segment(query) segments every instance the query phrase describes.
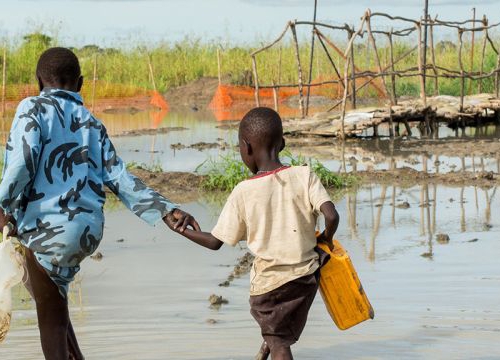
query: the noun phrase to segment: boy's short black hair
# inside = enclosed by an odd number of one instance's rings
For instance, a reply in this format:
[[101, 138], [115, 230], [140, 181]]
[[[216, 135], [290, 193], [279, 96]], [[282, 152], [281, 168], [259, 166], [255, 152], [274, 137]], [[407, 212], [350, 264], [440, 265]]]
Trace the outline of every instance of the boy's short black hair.
[[40, 57], [37, 64], [36, 73], [39, 78], [47, 85], [66, 85], [75, 83], [81, 75], [80, 65], [77, 57], [71, 50], [61, 47], [53, 47], [45, 51]]
[[281, 144], [283, 136], [282, 120], [277, 112], [270, 108], [264, 107], [258, 107], [249, 111], [240, 122], [239, 131], [240, 136], [246, 138], [250, 141], [254, 141], [260, 143], [268, 148]]

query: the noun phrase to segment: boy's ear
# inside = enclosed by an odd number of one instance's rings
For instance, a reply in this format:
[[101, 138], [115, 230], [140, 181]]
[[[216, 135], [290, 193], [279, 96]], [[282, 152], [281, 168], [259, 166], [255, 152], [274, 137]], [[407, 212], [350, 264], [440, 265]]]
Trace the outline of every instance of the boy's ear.
[[282, 143], [280, 147], [280, 152], [283, 151], [286, 145], [285, 140], [286, 139], [282, 138]]
[[252, 155], [253, 151], [253, 149], [251, 143], [250, 143], [244, 139], [242, 139], [243, 142], [245, 146], [245, 148], [247, 155]]
[[39, 88], [40, 93], [43, 90], [44, 86], [43, 81], [40, 76], [36, 75], [37, 80]]
[[83, 85], [83, 78], [84, 80], [83, 76], [80, 76], [77, 83], [77, 92], [80, 92]]

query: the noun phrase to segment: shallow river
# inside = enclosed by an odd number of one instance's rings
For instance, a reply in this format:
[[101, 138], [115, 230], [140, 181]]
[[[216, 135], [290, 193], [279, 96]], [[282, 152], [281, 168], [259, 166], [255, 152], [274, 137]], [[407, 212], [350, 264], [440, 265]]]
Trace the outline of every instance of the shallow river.
[[[375, 310], [375, 318], [346, 331], [337, 330], [318, 296], [311, 310], [308, 323], [300, 341], [294, 347], [294, 354], [299, 359], [499, 359], [498, 343], [500, 332], [500, 216], [500, 197], [496, 188], [485, 190], [473, 187], [457, 188], [430, 185], [405, 188], [373, 185], [335, 198], [342, 220], [337, 236], [349, 252]], [[213, 252], [194, 245], [162, 226], [152, 228], [121, 207], [108, 210], [104, 239], [99, 250], [104, 255], [101, 261], [86, 259], [71, 291], [71, 309], [73, 322], [86, 359], [250, 359], [257, 351], [261, 343], [258, 327], [249, 313], [248, 296], [248, 276], [236, 280], [227, 288], [218, 286], [228, 275], [237, 261], [245, 252], [244, 245]], [[217, 129], [215, 122], [186, 117], [165, 119], [164, 126], [183, 126], [191, 129], [164, 135], [116, 138], [115, 142], [125, 160], [161, 165], [167, 171], [176, 170], [191, 171], [209, 155], [217, 156], [221, 150], [215, 149], [205, 152], [189, 149], [175, 151], [169, 148], [172, 143], [214, 142], [219, 137], [228, 142], [235, 140], [235, 131]], [[15, 289], [16, 302], [12, 329], [5, 343], [0, 346], [0, 360], [41, 359], [41, 354], [33, 305], [22, 288]], [[218, 204], [203, 200], [183, 206], [209, 231], [220, 209]], [[208, 296], [213, 293], [224, 296], [230, 302], [217, 310], [209, 309]], [[435, 236], [440, 233], [449, 234], [449, 244], [438, 244]], [[409, 203], [409, 209], [397, 206], [405, 202]]]

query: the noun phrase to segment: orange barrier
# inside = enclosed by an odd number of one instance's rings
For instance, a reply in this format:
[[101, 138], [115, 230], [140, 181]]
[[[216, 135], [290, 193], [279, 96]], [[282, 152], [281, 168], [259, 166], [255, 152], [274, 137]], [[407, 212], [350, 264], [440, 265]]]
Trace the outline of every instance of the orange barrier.
[[[248, 86], [219, 85], [209, 105], [209, 109], [223, 109], [228, 108], [241, 102], [255, 102], [255, 88]], [[298, 94], [298, 89], [280, 89], [277, 91], [279, 100], [282, 101], [285, 99]], [[259, 89], [259, 98], [264, 102], [268, 101], [273, 102], [273, 90], [269, 88]]]
[[168, 104], [162, 95], [157, 91], [153, 91], [153, 94], [151, 99], [150, 104], [161, 109], [163, 112], [163, 110], [167, 111], [169, 110], [169, 106]]
[[[255, 88], [248, 86], [240, 86], [221, 84], [217, 88], [209, 106], [218, 121], [242, 119], [240, 118], [250, 109], [255, 106]], [[281, 88], [276, 90], [280, 115], [283, 117], [291, 117], [300, 116], [299, 108], [291, 107], [284, 104], [290, 97], [299, 95], [298, 88]], [[310, 95], [315, 96], [320, 96], [332, 99], [338, 99], [342, 98], [344, 89], [342, 83], [332, 83], [311, 87]], [[384, 97], [385, 95], [380, 85], [380, 79], [376, 79], [370, 82], [370, 77], [356, 79], [356, 88], [364, 87], [378, 97]], [[274, 96], [273, 89], [269, 88], [259, 89], [259, 99], [261, 106], [274, 107]], [[319, 83], [332, 79], [325, 76], [321, 76], [314, 80], [313, 83]], [[304, 99], [308, 88], [304, 88]], [[310, 113], [314, 112], [314, 108], [310, 108]], [[319, 109], [318, 110], [323, 111], [326, 109]]]

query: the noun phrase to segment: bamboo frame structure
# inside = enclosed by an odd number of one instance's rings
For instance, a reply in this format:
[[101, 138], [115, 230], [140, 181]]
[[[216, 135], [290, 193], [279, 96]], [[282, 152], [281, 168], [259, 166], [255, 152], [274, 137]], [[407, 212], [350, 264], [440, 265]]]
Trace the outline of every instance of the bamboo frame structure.
[[[394, 137], [392, 119], [392, 109], [398, 102], [396, 82], [398, 78], [418, 77], [420, 98], [424, 108], [425, 132], [429, 131], [433, 133], [436, 129], [434, 122], [435, 118], [427, 113], [426, 80], [430, 78], [434, 86], [433, 92], [436, 97], [440, 92], [439, 79], [458, 79], [460, 83], [460, 113], [463, 112], [466, 93], [472, 92], [473, 82], [477, 82], [477, 90], [481, 93], [484, 87], [483, 83], [485, 79], [493, 79], [495, 97], [499, 98], [500, 86], [500, 51], [490, 35], [488, 30], [500, 27], [500, 23], [490, 24], [486, 16], [481, 19], [476, 19], [475, 9], [473, 13], [473, 18], [465, 21], [446, 21], [426, 15], [419, 20], [377, 12], [372, 12], [368, 9], [362, 17], [357, 31], [348, 25], [338, 26], [315, 21], [316, 11], [313, 21], [298, 21], [288, 22], [280, 35], [272, 42], [251, 53], [254, 77], [256, 104], [259, 105], [259, 89], [272, 88], [275, 95], [280, 88], [298, 88], [300, 113], [303, 118], [309, 114], [309, 99], [311, 88], [329, 84], [339, 84], [343, 91], [342, 98], [334, 103], [327, 111], [332, 111], [340, 105], [341, 121], [343, 129], [347, 100], [355, 108], [357, 93], [378, 78], [381, 82], [383, 93], [389, 102], [389, 125], [390, 137]], [[257, 55], [279, 44], [291, 30], [297, 68], [298, 82], [290, 84], [281, 83], [281, 77], [269, 84], [260, 84], [257, 72]], [[458, 58], [458, 69], [449, 68], [437, 64], [435, 50], [435, 32], [437, 28], [455, 29], [459, 35]], [[311, 47], [309, 63], [308, 82], [304, 82], [299, 46], [297, 38], [297, 26], [305, 26], [312, 27]], [[317, 37], [320, 46], [318, 51], [322, 50], [332, 69], [333, 76], [328, 80], [313, 82], [312, 74], [314, 65], [313, 58], [315, 54], [314, 43]], [[374, 60], [376, 69], [359, 69], [354, 63], [354, 43], [367, 34], [367, 58], [366, 65], [370, 65], [369, 56]], [[416, 46], [402, 55], [396, 57], [394, 39], [416, 35], [418, 41]], [[383, 18], [393, 21], [403, 22], [408, 25], [400, 29], [391, 28], [387, 31], [373, 28], [371, 20], [376, 18]], [[463, 34], [471, 32], [473, 41], [467, 68], [463, 64]], [[382, 64], [377, 45], [377, 36], [384, 35], [388, 40], [389, 47], [386, 64]], [[334, 43], [331, 37], [324, 35], [323, 30], [345, 32], [348, 40], [344, 49]], [[488, 44], [497, 56], [497, 67], [485, 73], [485, 55]], [[482, 41], [479, 62], [479, 71], [474, 71], [474, 45], [476, 32], [482, 33]], [[395, 66], [402, 60], [417, 50], [417, 64], [405, 68]], [[409, 135], [411, 135], [411, 130], [407, 119], [398, 116], [396, 121], [403, 122]], [[429, 45], [423, 38], [423, 28], [428, 30]], [[340, 55], [336, 62], [331, 54], [330, 49]], [[430, 51], [429, 64], [425, 55], [427, 46]], [[361, 86], [356, 80], [369, 78]], [[304, 106], [304, 86], [307, 90], [307, 98]], [[469, 115], [461, 114], [462, 122]], [[345, 138], [346, 134], [342, 130], [340, 137]], [[344, 73], [339, 70], [343, 63]], [[464, 88], [467, 80], [469, 89]], [[391, 81], [390, 87], [387, 82], [388, 77]], [[279, 72], [281, 73], [281, 59]], [[369, 52], [370, 47], [374, 50]], [[399, 134], [399, 124], [397, 128]]]

